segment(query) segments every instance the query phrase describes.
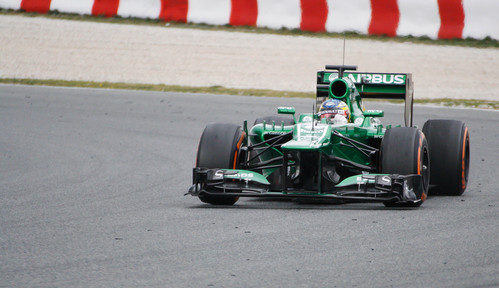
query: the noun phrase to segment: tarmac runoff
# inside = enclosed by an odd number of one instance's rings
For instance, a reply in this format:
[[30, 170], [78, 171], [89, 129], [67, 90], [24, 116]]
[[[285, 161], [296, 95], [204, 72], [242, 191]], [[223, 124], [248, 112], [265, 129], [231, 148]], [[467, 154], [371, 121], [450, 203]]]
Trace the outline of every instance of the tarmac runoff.
[[[205, 125], [210, 122], [237, 123], [276, 113], [276, 106], [294, 106], [298, 112], [310, 111], [313, 99], [232, 96], [221, 95], [7, 85], [0, 85], [0, 238], [0, 286], [75, 287], [101, 286], [110, 287], [148, 286], [165, 287], [385, 287], [497, 287], [499, 267], [497, 237], [499, 233], [497, 179], [499, 119], [496, 111], [415, 106], [415, 122], [420, 128], [428, 118], [459, 119], [467, 123], [471, 137], [471, 158], [470, 181], [467, 191], [460, 197], [430, 197], [419, 209], [387, 209], [381, 204], [314, 205], [278, 200], [241, 199], [234, 207], [215, 207], [203, 204], [195, 197], [183, 196], [190, 184], [198, 141]], [[372, 103], [367, 109], [385, 109], [384, 124], [403, 123], [403, 107], [399, 105]]]

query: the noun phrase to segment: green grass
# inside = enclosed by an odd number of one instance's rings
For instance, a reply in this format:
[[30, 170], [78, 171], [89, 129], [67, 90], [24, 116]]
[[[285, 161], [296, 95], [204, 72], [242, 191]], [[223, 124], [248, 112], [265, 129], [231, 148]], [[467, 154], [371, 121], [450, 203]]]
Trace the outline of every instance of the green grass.
[[[116, 82], [71, 81], [65, 80], [55, 80], [51, 79], [47, 80], [35, 79], [9, 78], [0, 78], [0, 83], [9, 84], [36, 85], [48, 86], [71, 87], [101, 88], [110, 89], [121, 89], [151, 91], [172, 92], [195, 93], [250, 96], [267, 97], [282, 97], [315, 98], [315, 93], [309, 92], [280, 91], [267, 89], [244, 89], [228, 88], [221, 86], [216, 86], [200, 87], [175, 85], [153, 84], [124, 83]], [[436, 98], [438, 99], [415, 99], [414, 102], [418, 104], [428, 104], [448, 106], [453, 106], [499, 110], [499, 101], [488, 100], [466, 99]], [[370, 99], [367, 101], [387, 101], [393, 103], [403, 103], [403, 100], [386, 100], [382, 99], [378, 100]]]
[[296, 29], [283, 29], [277, 30], [266, 28], [260, 28], [244, 26], [235, 26], [225, 25], [221, 26], [204, 24], [183, 23], [171, 22], [166, 23], [162, 20], [156, 19], [146, 19], [130, 17], [131, 18], [124, 18], [117, 16], [109, 18], [86, 15], [63, 13], [56, 11], [51, 11], [46, 14], [31, 13], [6, 9], [0, 9], [0, 15], [20, 15], [28, 17], [42, 17], [54, 19], [62, 19], [69, 20], [124, 24], [145, 25], [165, 27], [184, 28], [238, 32], [251, 33], [306, 36], [310, 37], [333, 38], [360, 39], [390, 42], [406, 42], [422, 44], [459, 46], [485, 48], [499, 48], [499, 41], [490, 38], [480, 39], [467, 38], [465, 39], [442, 39], [434, 40], [425, 36], [421, 37], [406, 36], [400, 37], [392, 37], [360, 34], [355, 32], [337, 33], [322, 32], [318, 33], [303, 31]]

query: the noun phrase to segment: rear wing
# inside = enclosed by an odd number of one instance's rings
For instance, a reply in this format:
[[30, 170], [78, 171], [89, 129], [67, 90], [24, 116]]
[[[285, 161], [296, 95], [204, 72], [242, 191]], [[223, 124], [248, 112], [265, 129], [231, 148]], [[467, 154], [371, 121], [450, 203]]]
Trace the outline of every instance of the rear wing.
[[[353, 81], [357, 90], [362, 98], [393, 99], [401, 99], [405, 100], [405, 109], [404, 114], [405, 126], [412, 127], [413, 121], [413, 96], [414, 92], [413, 87], [412, 74], [408, 73], [380, 73], [352, 72], [340, 71], [343, 75], [343, 77], [347, 77]], [[317, 102], [319, 106], [329, 95], [329, 85], [331, 81], [338, 77], [338, 71], [325, 71], [317, 72]], [[343, 66], [331, 66], [327, 65], [325, 69], [336, 69]], [[356, 68], [355, 66], [350, 68]]]

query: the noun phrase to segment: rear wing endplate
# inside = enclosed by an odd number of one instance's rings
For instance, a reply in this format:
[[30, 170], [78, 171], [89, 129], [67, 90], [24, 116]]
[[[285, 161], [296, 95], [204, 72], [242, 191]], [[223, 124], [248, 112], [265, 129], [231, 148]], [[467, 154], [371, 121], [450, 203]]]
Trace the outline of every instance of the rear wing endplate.
[[[413, 96], [414, 92], [413, 87], [412, 74], [408, 73], [378, 73], [356, 72], [343, 72], [343, 76], [351, 79], [355, 85], [360, 95], [364, 99], [368, 98], [385, 99], [403, 99], [405, 103], [404, 119], [406, 127], [412, 127], [413, 123]], [[317, 104], [322, 103], [329, 95], [329, 85], [331, 81], [338, 77], [338, 71], [319, 71], [317, 75]]]

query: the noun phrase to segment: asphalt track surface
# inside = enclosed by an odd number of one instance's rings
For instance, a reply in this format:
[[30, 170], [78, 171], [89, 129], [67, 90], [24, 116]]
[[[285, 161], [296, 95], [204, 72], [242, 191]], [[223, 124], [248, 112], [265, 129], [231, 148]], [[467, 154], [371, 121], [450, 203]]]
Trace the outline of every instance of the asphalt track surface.
[[[259, 116], [273, 114], [278, 105], [296, 106], [297, 111], [305, 112], [312, 109], [312, 99], [268, 98], [111, 90], [38, 87], [0, 85], [0, 287], [120, 287], [127, 286], [186, 287], [447, 287], [498, 287], [498, 182], [499, 112], [482, 110], [415, 107], [415, 120], [420, 126], [427, 118], [458, 118], [467, 122], [471, 135], [471, 167], [469, 188], [462, 197], [431, 197], [418, 209], [389, 209], [380, 204], [303, 204], [292, 201], [244, 199], [232, 207], [216, 207], [201, 203], [196, 197], [183, 196], [190, 184], [198, 139], [207, 122], [241, 123], [245, 119], [252, 121]], [[378, 104], [368, 107], [386, 109], [385, 123], [402, 122], [402, 105]]]

